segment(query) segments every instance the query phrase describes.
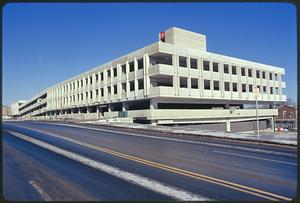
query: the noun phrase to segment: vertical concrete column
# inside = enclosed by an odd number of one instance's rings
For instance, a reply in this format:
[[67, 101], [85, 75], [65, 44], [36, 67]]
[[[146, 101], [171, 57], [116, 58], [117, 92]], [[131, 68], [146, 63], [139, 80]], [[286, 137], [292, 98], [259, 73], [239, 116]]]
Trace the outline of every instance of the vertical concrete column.
[[275, 121], [273, 116], [270, 120], [271, 126], [272, 131], [274, 132], [275, 130]]
[[230, 121], [226, 121], [226, 132], [231, 132], [231, 126]]
[[221, 97], [222, 98], [224, 98], [224, 70], [223, 66], [224, 64], [222, 63], [217, 64], [219, 65], [218, 69], [219, 67], [220, 82]]
[[240, 100], [242, 97], [242, 89], [241, 74], [241, 66], [235, 66], [237, 67], [237, 71], [238, 83], [238, 93]]
[[279, 98], [281, 101], [282, 97], [282, 74], [280, 73], [278, 73], [278, 84]]
[[268, 97], [267, 97], [269, 101], [271, 99], [270, 95], [271, 97], [270, 92], [270, 72], [267, 72], [266, 70], [266, 77], [267, 83], [266, 81], [267, 85], [267, 91]]
[[103, 82], [103, 86], [104, 96], [104, 100], [105, 102], [108, 101], [108, 91], [107, 86], [108, 88], [108, 81], [107, 83], [108, 78], [107, 73], [107, 69], [104, 69], [103, 74], [104, 79]]
[[121, 65], [119, 64], [117, 64], [117, 91], [118, 95], [117, 98], [119, 101], [122, 97], [122, 84], [121, 82], [122, 78], [121, 80], [122, 76], [122, 72]]
[[138, 70], [137, 66], [138, 66], [137, 60], [138, 59], [134, 58], [134, 90], [135, 88], [134, 93], [135, 97], [137, 97], [138, 89], [138, 85], [137, 72], [137, 68]]
[[143, 59], [144, 75], [144, 95], [146, 96], [150, 94], [149, 92], [150, 86], [149, 67], [150, 69], [150, 59], [148, 54], [147, 53], [143, 55]]
[[110, 98], [108, 99], [113, 100], [114, 96], [114, 87], [113, 89], [114, 83], [113, 84], [114, 79], [113, 70], [113, 66], [111, 66], [110, 69], [110, 75], [111, 73], [110, 82], [111, 91]]
[[128, 111], [128, 104], [124, 102], [122, 102], [122, 111]]
[[173, 84], [175, 95], [178, 95], [179, 91], [179, 82], [178, 67], [178, 55], [174, 53], [172, 56], [172, 60], [174, 71], [173, 80]]
[[158, 104], [157, 100], [153, 99], [150, 99], [150, 109], [151, 111], [158, 108]]
[[112, 112], [112, 108], [111, 104], [109, 104], [107, 105], [108, 109], [108, 112]]
[[187, 63], [188, 75], [187, 84], [188, 88], [189, 96], [191, 96], [191, 75], [190, 60], [190, 56], [188, 56], [187, 59]]
[[97, 119], [100, 119], [99, 106], [97, 105], [96, 107]]
[[125, 64], [126, 68], [126, 98], [130, 97], [129, 96], [130, 89], [129, 78], [129, 64], [127, 59], [125, 63], [126, 65]]
[[213, 64], [212, 60], [209, 60], [210, 74], [210, 82], [211, 86], [210, 84], [211, 90], [211, 97], [215, 96], [214, 95], [214, 89], [213, 78], [212, 74], [213, 76]]
[[203, 60], [202, 58], [198, 58], [197, 62], [197, 66], [199, 71], [199, 76], [198, 85], [199, 89], [200, 97], [203, 97], [204, 95], [204, 85], [203, 70]]

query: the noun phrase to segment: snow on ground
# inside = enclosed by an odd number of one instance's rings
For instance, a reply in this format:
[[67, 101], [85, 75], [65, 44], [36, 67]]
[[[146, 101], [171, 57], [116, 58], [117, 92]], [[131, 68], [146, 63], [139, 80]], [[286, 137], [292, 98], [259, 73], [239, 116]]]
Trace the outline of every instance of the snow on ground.
[[198, 135], [215, 137], [235, 139], [239, 139], [243, 140], [261, 142], [275, 143], [291, 145], [297, 145], [297, 132], [280, 132], [264, 131], [260, 132], [259, 140], [256, 132], [223, 132], [203, 129], [199, 128], [195, 129], [196, 128], [190, 128], [187, 126], [165, 126], [145, 124], [129, 123], [124, 123], [108, 122], [101, 120], [99, 121], [83, 121], [80, 123], [87, 123], [104, 125], [111, 126], [130, 128], [137, 129], [143, 129], [163, 132], [167, 132], [177, 134]]

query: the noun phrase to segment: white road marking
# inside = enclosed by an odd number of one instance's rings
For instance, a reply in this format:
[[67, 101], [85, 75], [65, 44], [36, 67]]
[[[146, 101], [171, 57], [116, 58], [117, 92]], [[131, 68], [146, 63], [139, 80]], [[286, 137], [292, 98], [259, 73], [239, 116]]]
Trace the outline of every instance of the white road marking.
[[55, 146], [28, 136], [22, 134], [17, 132], [8, 131], [8, 133], [26, 141], [32, 143], [48, 150], [56, 153], [66, 157], [73, 160], [77, 161], [83, 164], [121, 179], [131, 183], [142, 187], [161, 194], [165, 195], [174, 199], [185, 201], [204, 201], [213, 200], [208, 198], [198, 195], [192, 193], [172, 186], [166, 185], [157, 181], [135, 174], [131, 173], [109, 165], [99, 162], [66, 150], [60, 148]]
[[251, 158], [255, 159], [268, 161], [282, 163], [292, 165], [298, 166], [297, 165], [296, 163], [293, 163], [282, 161], [270, 159], [258, 157], [246, 155], [237, 154], [228, 152], [220, 151], [216, 150], [213, 152], [220, 153], [234, 156], [238, 156], [242, 157]]
[[147, 135], [143, 135], [135, 133], [124, 132], [111, 130], [95, 128], [91, 127], [80, 126], [68, 124], [53, 123], [43, 122], [45, 123], [54, 125], [58, 125], [72, 127], [85, 129], [99, 131], [113, 133], [128, 135], [132, 135], [132, 136], [148, 138], [155, 139], [166, 140], [184, 143], [188, 143], [195, 144], [210, 146], [216, 147], [220, 147], [230, 149], [234, 149], [252, 152], [263, 153], [268, 154], [272, 154], [284, 156], [293, 157], [297, 157], [297, 155], [295, 154], [281, 152], [271, 151], [272, 150], [255, 149], [246, 147], [234, 146], [221, 144], [202, 142], [200, 141], [184, 140], [176, 138], [162, 137]]
[[32, 180], [28, 182], [32, 185], [32, 186], [41, 196], [45, 201], [53, 201], [49, 195], [39, 186], [38, 185], [35, 181]]

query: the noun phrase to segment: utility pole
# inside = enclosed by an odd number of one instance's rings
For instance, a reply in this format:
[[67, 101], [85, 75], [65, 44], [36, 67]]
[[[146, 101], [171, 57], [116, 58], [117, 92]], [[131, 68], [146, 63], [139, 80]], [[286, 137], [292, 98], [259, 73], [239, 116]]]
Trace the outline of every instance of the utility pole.
[[256, 116], [257, 126], [256, 124], [257, 128], [257, 136], [259, 140], [259, 125], [258, 110], [258, 99], [259, 95], [260, 91], [259, 93], [259, 88], [255, 88], [254, 90], [256, 101]]

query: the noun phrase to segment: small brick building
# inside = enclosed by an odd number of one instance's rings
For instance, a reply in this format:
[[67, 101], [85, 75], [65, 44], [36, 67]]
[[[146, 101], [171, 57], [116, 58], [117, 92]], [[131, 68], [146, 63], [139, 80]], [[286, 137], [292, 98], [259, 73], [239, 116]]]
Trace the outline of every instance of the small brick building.
[[275, 116], [275, 127], [278, 128], [282, 128], [287, 129], [296, 128], [297, 126], [297, 112], [296, 108], [286, 105], [281, 105], [283, 106], [278, 107], [278, 116]]

